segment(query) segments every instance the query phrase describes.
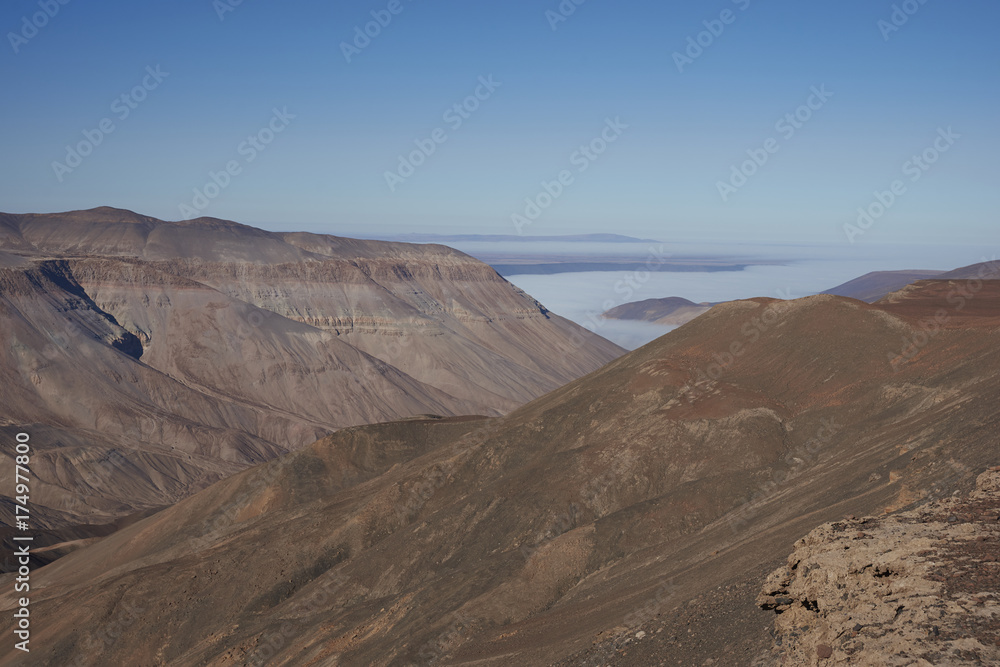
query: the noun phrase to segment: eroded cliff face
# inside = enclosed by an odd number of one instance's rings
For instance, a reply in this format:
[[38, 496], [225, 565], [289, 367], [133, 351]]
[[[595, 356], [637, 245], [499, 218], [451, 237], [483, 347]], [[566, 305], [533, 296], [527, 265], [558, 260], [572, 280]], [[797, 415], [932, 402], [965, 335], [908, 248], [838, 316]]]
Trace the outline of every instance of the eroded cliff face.
[[[552, 313], [476, 259], [448, 247], [349, 239], [309, 233], [272, 233], [227, 221], [206, 218], [173, 224], [118, 209], [103, 208], [62, 214], [5, 216], [0, 248], [75, 259], [71, 272], [92, 297], [142, 340], [151, 343], [151, 334], [140, 326], [147, 303], [163, 303], [162, 287], [209, 287], [233, 299], [336, 335], [352, 346], [382, 360], [423, 383], [479, 406], [476, 412], [497, 415], [593, 370], [622, 354], [623, 349]], [[255, 327], [259, 316], [251, 316], [250, 327]]]
[[912, 511], [881, 517], [854, 518], [822, 525], [797, 542], [787, 564], [770, 575], [757, 601], [761, 608], [777, 611], [774, 645], [767, 663], [786, 665], [870, 665], [911, 666], [1000, 664], [1000, 467], [978, 476], [975, 491], [968, 497], [957, 496], [932, 502]]
[[127, 512], [168, 504], [231, 473], [308, 443], [335, 429], [420, 415], [500, 415], [617, 357], [622, 349], [552, 314], [479, 261], [446, 247], [363, 241], [312, 234], [277, 234], [214, 218], [173, 224], [114, 208], [49, 215], [0, 215], [0, 326], [5, 342], [2, 360], [3, 425], [36, 425], [41, 527], [110, 520]]
[[[170, 375], [144, 362], [141, 342], [90, 298], [62, 262], [41, 262], [28, 268], [0, 269], [0, 335], [5, 343], [0, 354], [0, 400], [4, 409], [0, 428], [11, 437], [20, 428], [32, 435], [33, 518], [36, 529], [76, 523], [102, 523], [132, 511], [174, 502], [188, 493], [250, 465], [266, 460], [327, 432], [325, 425], [197, 388], [187, 378]], [[14, 468], [10, 466], [0, 473], [6, 483]], [[0, 510], [9, 525], [8, 507]]]
[[334, 259], [278, 265], [203, 263], [182, 268], [185, 274], [234, 298], [334, 334], [355, 347], [389, 363], [422, 382], [484, 405], [478, 412], [489, 415], [508, 410], [599, 367], [620, 353], [616, 346], [551, 313], [482, 263], [460, 254], [450, 254], [429, 260], [376, 258]]

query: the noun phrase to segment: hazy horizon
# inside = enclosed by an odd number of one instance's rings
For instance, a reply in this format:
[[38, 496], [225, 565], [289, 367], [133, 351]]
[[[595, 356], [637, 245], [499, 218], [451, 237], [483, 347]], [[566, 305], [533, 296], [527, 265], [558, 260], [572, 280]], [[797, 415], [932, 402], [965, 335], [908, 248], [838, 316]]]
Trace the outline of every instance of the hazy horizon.
[[[679, 296], [695, 302], [717, 302], [758, 297], [790, 299], [817, 294], [873, 271], [918, 270], [951, 270], [997, 258], [996, 247], [948, 245], [867, 246], [853, 252], [834, 245], [788, 245], [715, 243], [691, 244], [666, 243], [651, 249], [649, 244], [620, 244], [632, 248], [636, 266], [631, 270], [560, 273], [553, 275], [513, 275], [506, 278], [530, 294], [549, 309], [629, 349], [640, 346], [675, 328], [631, 321], [611, 321], [600, 319], [599, 314], [621, 304], [647, 299]], [[744, 260], [751, 264], [745, 270], [704, 272], [645, 272], [647, 258], [657, 258], [651, 251], [677, 257], [694, 256]], [[457, 243], [452, 245], [474, 256], [488, 244]], [[576, 254], [586, 258], [586, 248], [581, 248]], [[593, 252], [607, 252], [609, 247], [599, 247]], [[529, 256], [533, 243], [523, 253]], [[756, 266], [754, 262], [773, 262]], [[603, 244], [572, 244], [586, 246]]]
[[[913, 13], [894, 16], [894, 3], [849, 2], [823, 5], [747, 0], [680, 6], [643, 1], [621, 5], [585, 2], [563, 16], [559, 3], [401, 3], [389, 14], [385, 0], [334, 6], [311, 2], [282, 5], [188, 0], [154, 7], [116, 1], [96, 5], [58, 4], [50, 17], [34, 2], [8, 3], [0, 12], [7, 40], [0, 68], [11, 90], [4, 128], [3, 209], [15, 212], [71, 210], [111, 204], [169, 220], [203, 214], [273, 229], [302, 229], [359, 236], [375, 228], [380, 233], [568, 234], [610, 232], [665, 239], [700, 237], [791, 239], [835, 244], [988, 242], [1000, 194], [993, 185], [994, 157], [1000, 147], [994, 125], [999, 47], [990, 32], [1000, 13], [995, 3], [915, 3]], [[887, 209], [853, 240], [843, 227], [857, 223], [859, 207], [879, 212], [880, 195]]]

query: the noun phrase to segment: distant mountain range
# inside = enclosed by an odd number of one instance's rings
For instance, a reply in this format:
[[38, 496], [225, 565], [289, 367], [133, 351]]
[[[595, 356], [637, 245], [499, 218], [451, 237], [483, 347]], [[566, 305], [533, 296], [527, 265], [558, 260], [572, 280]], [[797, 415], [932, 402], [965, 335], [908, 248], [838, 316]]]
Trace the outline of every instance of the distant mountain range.
[[[749, 264], [706, 261], [702, 264], [694, 260], [688, 260], [681, 262], [672, 262], [658, 261], [654, 264], [647, 263], [634, 259], [603, 260], [591, 259], [584, 261], [539, 262], [507, 263], [490, 259], [490, 265], [501, 275], [506, 277], [516, 275], [551, 275], [565, 273], [600, 271], [610, 272], [636, 270], [638, 266], [643, 270], [662, 272], [695, 272], [699, 273], [712, 272], [743, 271]], [[485, 260], [490, 258], [479, 256]]]
[[[981, 263], [947, 272], [929, 270], [876, 271], [864, 275], [823, 292], [825, 294], [848, 297], [869, 303], [874, 303], [907, 286], [923, 280], [938, 279], [1000, 279], [1000, 272], [996, 271], [992, 263]], [[682, 297], [672, 296], [622, 304], [602, 313], [601, 317], [609, 319], [641, 321], [670, 326], [682, 325], [709, 310], [714, 303], [704, 303], [696, 304]]]
[[399, 235], [379, 237], [384, 240], [418, 243], [482, 242], [558, 242], [581, 243], [585, 242], [594, 243], [661, 243], [657, 240], [637, 238], [618, 234], [604, 233], [569, 235], [536, 236], [522, 235], [494, 235], [460, 234], [446, 235], [413, 233]]

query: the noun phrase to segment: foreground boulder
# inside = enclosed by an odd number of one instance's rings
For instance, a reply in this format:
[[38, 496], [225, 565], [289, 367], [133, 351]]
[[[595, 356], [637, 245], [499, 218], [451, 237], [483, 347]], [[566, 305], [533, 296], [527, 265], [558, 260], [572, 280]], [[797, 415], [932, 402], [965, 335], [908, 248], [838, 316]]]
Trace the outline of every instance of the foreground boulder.
[[1000, 467], [979, 475], [974, 493], [967, 497], [952, 497], [927, 504], [915, 510], [881, 518], [869, 517], [823, 524], [797, 543], [787, 563], [769, 576], [757, 604], [778, 614], [771, 657], [780, 665], [969, 665], [1000, 664]]

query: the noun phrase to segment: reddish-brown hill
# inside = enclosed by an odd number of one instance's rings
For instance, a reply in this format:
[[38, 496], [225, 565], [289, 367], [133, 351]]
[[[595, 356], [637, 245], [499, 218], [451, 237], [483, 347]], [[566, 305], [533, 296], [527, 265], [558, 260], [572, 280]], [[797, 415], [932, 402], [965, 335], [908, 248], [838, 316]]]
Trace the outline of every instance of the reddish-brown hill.
[[[940, 310], [942, 283], [911, 288], [903, 309], [823, 295], [789, 302], [763, 299], [726, 303], [654, 342], [501, 418], [475, 421], [409, 421], [348, 429], [268, 464], [254, 467], [47, 566], [33, 575], [33, 610], [40, 661], [187, 665], [620, 664], [747, 664], [770, 645], [769, 615], [756, 609], [755, 598], [767, 573], [783, 561], [795, 540], [824, 521], [897, 509], [971, 485], [976, 473], [997, 461], [1000, 283], [981, 285], [969, 313], [925, 337], [924, 321]], [[0, 609], [13, 608], [11, 594], [0, 599]], [[10, 613], [0, 628], [10, 634]]]
[[929, 270], [903, 270], [899, 271], [879, 271], [871, 272], [830, 289], [822, 293], [853, 298], [871, 303], [876, 301], [890, 293], [918, 280], [929, 279], [939, 276], [942, 272]]

